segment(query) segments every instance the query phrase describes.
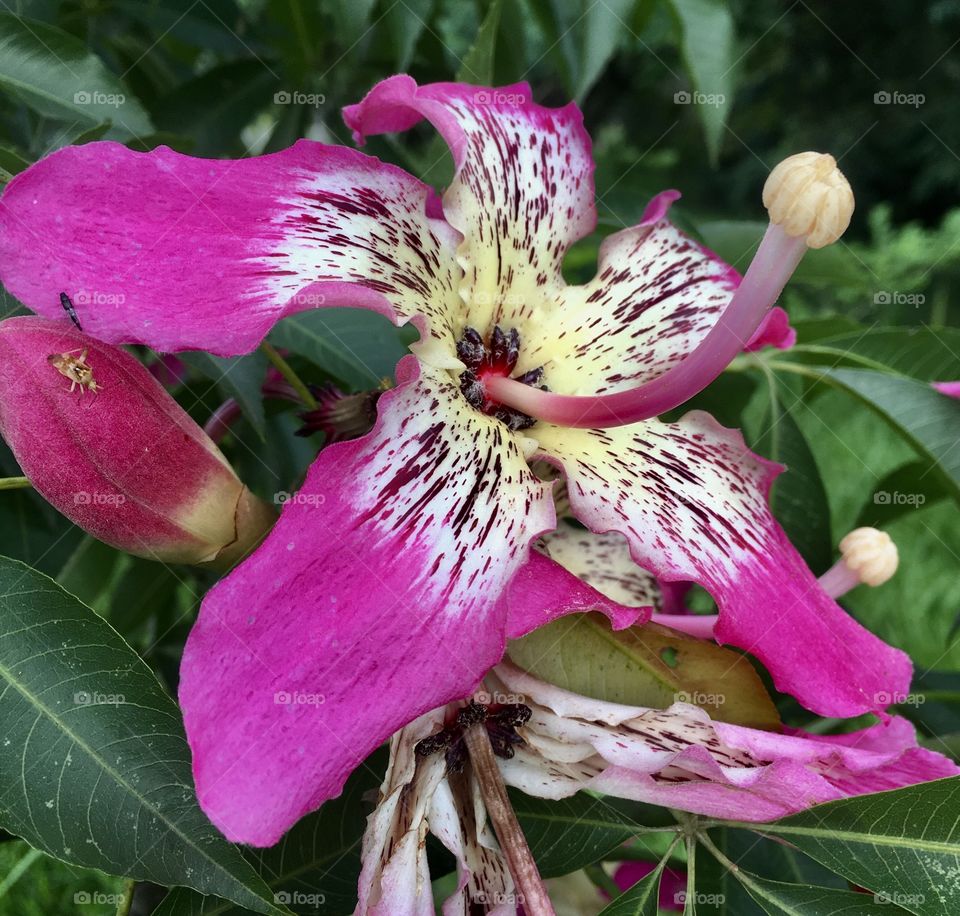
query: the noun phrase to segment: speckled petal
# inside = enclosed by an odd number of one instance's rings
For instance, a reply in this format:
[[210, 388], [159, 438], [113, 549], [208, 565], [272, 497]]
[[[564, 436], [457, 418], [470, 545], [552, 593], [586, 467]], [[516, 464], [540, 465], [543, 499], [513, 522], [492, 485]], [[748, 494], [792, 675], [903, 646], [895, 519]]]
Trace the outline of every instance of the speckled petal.
[[380, 398], [378, 425], [367, 437], [323, 449], [299, 492], [286, 503], [279, 522], [257, 552], [208, 592], [187, 643], [181, 673], [180, 700], [192, 749], [198, 796], [205, 811], [231, 840], [271, 846], [293, 822], [339, 792], [348, 773], [381, 742], [423, 712], [468, 694], [503, 653], [507, 622], [501, 593], [525, 559], [530, 542], [556, 522], [549, 487], [536, 478], [503, 425], [469, 408], [446, 372], [419, 368], [413, 356], [399, 364], [400, 385]]
[[600, 248], [596, 277], [585, 285], [557, 288], [551, 305], [532, 317], [520, 330], [521, 338], [531, 344], [522, 351], [518, 372], [543, 365], [549, 390], [566, 395], [607, 394], [630, 389], [663, 374], [695, 348], [714, 325], [732, 297], [736, 284], [730, 268], [712, 253], [680, 231], [666, 217], [666, 207], [656, 207], [652, 218], [607, 237]]
[[426, 117], [450, 145], [458, 171], [443, 197], [444, 216], [465, 237], [457, 255], [465, 270], [464, 292], [469, 308], [469, 324], [484, 333], [498, 323], [513, 327], [542, 310], [545, 295], [552, 294], [562, 283], [560, 267], [568, 246], [593, 230], [596, 221], [591, 145], [576, 104], [554, 109], [534, 104], [527, 83], [494, 88], [447, 83], [420, 86], [409, 76], [394, 76], [376, 85], [360, 103], [344, 109], [344, 117], [358, 142], [370, 135], [407, 129]]
[[319, 306], [352, 306], [374, 309], [401, 323], [420, 313], [451, 353], [450, 325], [461, 308], [455, 250], [460, 237], [444, 222], [425, 215], [429, 189], [404, 171], [352, 150], [303, 140], [283, 152], [233, 161], [196, 159], [162, 147], [144, 154], [108, 141], [60, 149], [12, 179], [0, 200], [0, 276], [8, 290], [36, 312], [63, 318], [58, 293], [67, 292], [86, 331], [106, 341], [144, 343], [165, 351], [197, 348], [224, 355], [251, 351], [281, 316]]
[[631, 556], [626, 539], [617, 532], [597, 533], [575, 526], [569, 522], [560, 521], [556, 529], [543, 535], [537, 545], [546, 555], [610, 599], [625, 604], [653, 608], [658, 611], [662, 610], [663, 593], [655, 576], [638, 566]]
[[531, 794], [548, 798], [564, 798], [584, 789], [720, 818], [762, 822], [776, 819], [825, 801], [957, 775], [960, 769], [945, 757], [917, 746], [915, 732], [908, 721], [896, 718], [863, 730], [838, 737], [823, 737], [793, 730], [781, 735], [712, 721], [704, 710], [681, 702], [662, 710], [608, 703], [575, 694], [545, 683], [505, 661], [487, 679], [488, 688], [523, 695], [533, 714], [521, 733], [526, 742], [512, 759], [500, 762], [505, 781]]
[[864, 629], [825, 593], [772, 516], [767, 505], [768, 491], [779, 467], [751, 453], [738, 432], [725, 429], [704, 412], [691, 412], [674, 425], [651, 421], [610, 430], [571, 430], [539, 424], [535, 431], [546, 457], [552, 457], [564, 469], [573, 513], [593, 531], [618, 531], [627, 537], [634, 560], [662, 580], [690, 580], [705, 586], [717, 600], [720, 614], [716, 632], [717, 641], [739, 647], [755, 655], [769, 668], [777, 687], [819, 714], [844, 717], [885, 708], [891, 695], [908, 692], [911, 672], [909, 659]]

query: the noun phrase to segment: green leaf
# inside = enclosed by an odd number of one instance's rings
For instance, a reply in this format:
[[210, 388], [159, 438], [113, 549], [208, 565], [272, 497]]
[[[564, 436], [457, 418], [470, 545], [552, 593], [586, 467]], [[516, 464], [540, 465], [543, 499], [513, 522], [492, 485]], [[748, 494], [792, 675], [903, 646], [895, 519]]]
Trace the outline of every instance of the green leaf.
[[153, 127], [145, 110], [120, 79], [113, 75], [83, 42], [53, 26], [5, 12], [0, 14], [0, 87], [42, 115], [72, 122], [78, 121], [96, 125], [108, 120], [114, 125], [114, 133], [123, 136], [135, 136], [150, 133]]
[[899, 328], [879, 328], [831, 337], [791, 351], [790, 357], [802, 356], [804, 361], [834, 366], [845, 364], [889, 371], [925, 381], [960, 379], [960, 331], [950, 328]]
[[604, 0], [603, 4], [590, 2], [582, 21], [582, 47], [577, 59], [581, 64], [575, 87], [575, 99], [580, 102], [584, 99], [616, 52], [621, 41], [630, 36], [627, 23], [634, 0]]
[[394, 56], [394, 67], [396, 72], [405, 72], [413, 58], [417, 43], [426, 29], [434, 4], [434, 0], [404, 0], [403, 4], [390, 2], [384, 14], [388, 35]]
[[478, 32], [475, 42], [463, 59], [455, 77], [455, 81], [486, 85], [491, 85], [493, 81], [498, 28], [500, 22], [503, 0], [492, 0]]
[[408, 351], [403, 337], [404, 331], [395, 327], [385, 317], [372, 312], [356, 309], [329, 308], [306, 311], [284, 319], [273, 330], [269, 339], [275, 346], [287, 349], [308, 359], [324, 371], [357, 390], [376, 388], [385, 377], [392, 377], [396, 364]]
[[881, 910], [877, 908], [874, 898], [857, 892], [829, 888], [792, 884], [758, 877], [740, 869], [735, 874], [753, 899], [771, 916], [878, 916], [882, 913], [889, 913], [893, 916], [904, 911], [896, 906], [888, 906]]
[[764, 833], [781, 837], [850, 881], [873, 891], [917, 916], [940, 916], [960, 910], [960, 823], [956, 815], [960, 807], [960, 776], [896, 790], [830, 802], [762, 827]]
[[653, 871], [641, 879], [609, 905], [602, 910], [599, 916], [657, 916], [658, 910], [660, 878], [668, 858], [664, 857]]
[[[360, 862], [360, 845], [370, 805], [363, 796], [376, 790], [383, 778], [387, 763], [385, 748], [374, 754], [351, 775], [342, 794], [296, 824], [277, 845], [265, 850], [246, 850], [245, 855], [270, 887], [278, 900], [297, 912], [321, 912], [327, 916], [352, 913], [356, 905]], [[203, 896], [191, 890], [181, 888], [171, 892], [153, 916], [238, 916], [249, 911], [222, 900]]]
[[960, 451], [957, 447], [957, 438], [960, 433], [960, 402], [942, 395], [926, 383], [881, 372], [863, 369], [823, 369], [825, 378], [857, 397], [876, 411], [921, 453], [930, 459], [949, 484], [955, 496], [960, 497]]
[[268, 366], [267, 357], [259, 350], [249, 355], [225, 358], [198, 351], [179, 354], [179, 358], [215, 383], [225, 396], [235, 400], [261, 440], [265, 438], [266, 428], [262, 389]]
[[787, 469], [774, 482], [771, 498], [771, 508], [790, 539], [813, 570], [818, 574], [824, 572], [833, 564], [833, 549], [830, 522], [830, 510], [825, 486], [814, 456], [804, 434], [781, 399], [782, 395], [775, 381], [771, 379], [770, 402], [763, 429], [755, 450], [765, 457], [785, 465]]
[[224, 841], [198, 807], [190, 774], [190, 753], [183, 735], [179, 711], [144, 663], [106, 622], [51, 580], [17, 561], [0, 557], [0, 733], [0, 826], [45, 852], [69, 863], [166, 885], [187, 884], [204, 893], [216, 893], [265, 914], [281, 913], [265, 886], [237, 849]]
[[691, 97], [703, 126], [709, 156], [712, 163], [716, 163], [720, 148], [723, 130], [732, 102], [734, 88], [735, 42], [733, 17], [727, 3], [722, 0], [668, 0], [680, 25], [682, 55], [695, 92]]
[[580, 614], [563, 617], [510, 644], [508, 654], [517, 665], [546, 681], [576, 693], [626, 705], [664, 708], [679, 700], [700, 706], [716, 719], [752, 727], [779, 729], [779, 716], [752, 664], [741, 654], [709, 642], [650, 623], [614, 632], [603, 615]]
[[127, 560], [127, 556], [89, 535], [85, 535], [64, 565], [56, 577], [57, 583], [88, 606], [100, 611], [101, 603], [109, 601], [118, 567]]
[[189, 152], [198, 156], [223, 155], [224, 151], [246, 152], [240, 133], [260, 112], [269, 108], [279, 116], [285, 111], [283, 99], [294, 100], [293, 94], [280, 94], [280, 77], [269, 64], [258, 58], [234, 61], [216, 67], [180, 85], [152, 109], [158, 129], [171, 131], [190, 138]]
[[929, 462], [915, 461], [900, 466], [886, 475], [879, 481], [860, 511], [855, 526], [885, 527], [900, 517], [925, 505], [932, 505], [950, 495], [940, 475], [931, 473]]
[[645, 833], [676, 825], [666, 809], [612, 798], [600, 798], [581, 792], [569, 798], [552, 801], [539, 799], [511, 789], [510, 798], [541, 873], [545, 878], [564, 875], [604, 858], [623, 843]]

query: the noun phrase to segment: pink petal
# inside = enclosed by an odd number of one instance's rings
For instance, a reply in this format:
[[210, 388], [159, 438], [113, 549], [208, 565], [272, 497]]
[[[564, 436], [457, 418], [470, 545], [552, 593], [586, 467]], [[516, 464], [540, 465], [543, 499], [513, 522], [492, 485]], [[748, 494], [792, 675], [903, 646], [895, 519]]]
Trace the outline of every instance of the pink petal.
[[756, 351], [767, 346], [771, 346], [781, 350], [790, 349], [796, 342], [797, 336], [796, 332], [790, 325], [788, 316], [785, 310], [778, 306], [774, 306], [764, 319], [753, 336], [743, 349], [748, 352]]
[[462, 233], [464, 240], [458, 255], [465, 268], [465, 282], [471, 293], [473, 326], [483, 330], [498, 323], [518, 327], [540, 303], [540, 288], [562, 284], [561, 263], [568, 246], [593, 230], [596, 221], [591, 146], [579, 109], [572, 103], [554, 110], [534, 103], [527, 83], [491, 88], [449, 83], [420, 86], [409, 76], [399, 75], [378, 83], [359, 104], [344, 108], [344, 117], [358, 143], [371, 135], [406, 130], [425, 118], [435, 126], [451, 149], [458, 171], [443, 197], [443, 211], [448, 222]]
[[891, 719], [867, 729], [842, 736], [823, 737], [796, 731], [781, 735], [712, 721], [704, 710], [679, 702], [662, 711], [613, 704], [574, 694], [543, 682], [505, 661], [495, 669], [492, 687], [523, 695], [533, 714], [523, 732], [528, 744], [500, 766], [507, 782], [542, 797], [562, 798], [584, 789], [736, 821], [770, 821], [825, 801], [959, 774], [960, 768], [945, 757], [918, 747], [912, 725], [901, 719]]
[[512, 639], [519, 638], [554, 620], [571, 613], [594, 611], [606, 614], [615, 629], [622, 629], [637, 623], [643, 623], [650, 619], [652, 609], [648, 606], [628, 606], [612, 600], [539, 551], [533, 549], [525, 563], [512, 579], [502, 598], [507, 614], [507, 636]]
[[960, 398], [960, 381], [946, 381], [942, 382], [932, 382], [931, 384], [936, 390], [945, 395], [954, 398]]
[[656, 577], [637, 565], [631, 557], [626, 539], [614, 531], [600, 534], [577, 527], [566, 521], [560, 521], [554, 531], [546, 533], [537, 546], [548, 556], [574, 575], [610, 599], [640, 607], [660, 609], [662, 603], [662, 592]]
[[537, 479], [501, 424], [466, 406], [449, 374], [441, 370], [419, 370], [410, 356], [398, 366], [400, 386], [380, 397], [378, 425], [368, 437], [324, 448], [262, 548], [208, 592], [184, 653], [180, 693], [201, 805], [229, 839], [261, 846], [274, 843], [296, 820], [339, 792], [346, 777], [382, 740], [423, 712], [468, 694], [503, 653], [507, 614], [499, 596], [524, 560], [530, 541], [555, 522], [550, 487]]
[[71, 296], [84, 330], [106, 341], [146, 343], [160, 350], [204, 349], [224, 356], [251, 351], [282, 316], [318, 306], [353, 306], [374, 309], [399, 322], [424, 312], [436, 334], [449, 337], [449, 315], [462, 305], [456, 293], [459, 271], [453, 258], [458, 236], [444, 222], [426, 217], [427, 187], [401, 170], [354, 151], [303, 140], [284, 152], [234, 161], [195, 159], [161, 147], [149, 153], [134, 152], [117, 143], [99, 142], [59, 150], [12, 179], [0, 200], [0, 278], [11, 293], [40, 314], [61, 318], [60, 291]]
[[717, 322], [731, 300], [739, 278], [731, 280], [731, 268], [710, 251], [680, 231], [665, 216], [673, 192], [666, 192], [649, 205], [640, 224], [608, 236], [600, 246], [596, 276], [586, 284], [550, 289], [551, 301], [520, 330], [521, 338], [532, 342], [521, 355], [520, 370], [545, 365], [544, 379], [551, 392], [564, 395], [603, 395], [629, 390], [664, 374], [697, 347]]
[[890, 695], [908, 693], [911, 671], [909, 659], [864, 629], [825, 593], [772, 516], [767, 505], [768, 491], [779, 467], [751, 453], [738, 432], [725, 429], [704, 412], [691, 412], [675, 425], [653, 421], [609, 430], [569, 430], [540, 423], [535, 430], [545, 457], [555, 459], [566, 473], [571, 504], [577, 517], [595, 531], [618, 531], [627, 537], [635, 561], [663, 580], [691, 580], [706, 587], [717, 601], [720, 614], [716, 632], [717, 641], [738, 646], [759, 658], [771, 673], [778, 689], [792, 694], [808, 708], [823, 715], [844, 717], [884, 708]]

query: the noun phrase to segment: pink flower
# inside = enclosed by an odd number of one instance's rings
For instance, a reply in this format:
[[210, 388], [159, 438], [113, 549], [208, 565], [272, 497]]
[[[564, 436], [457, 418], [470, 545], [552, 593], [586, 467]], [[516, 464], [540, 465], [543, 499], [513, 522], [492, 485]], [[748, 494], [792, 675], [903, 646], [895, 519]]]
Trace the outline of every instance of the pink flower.
[[639, 225], [605, 239], [596, 278], [583, 286], [566, 286], [560, 268], [566, 250], [596, 226], [590, 143], [575, 105], [553, 110], [535, 104], [526, 84], [492, 90], [457, 84], [418, 85], [407, 76], [384, 80], [344, 115], [357, 138], [432, 121], [451, 147], [458, 171], [442, 199], [408, 173], [357, 152], [303, 140], [281, 153], [231, 162], [194, 159], [160, 148], [145, 155], [108, 142], [59, 150], [10, 182], [0, 202], [0, 276], [11, 292], [40, 313], [57, 314], [59, 291], [88, 293], [75, 301], [83, 326], [105, 340], [142, 342], [163, 350], [199, 348], [223, 355], [248, 352], [282, 316], [324, 304], [368, 308], [420, 329], [421, 339], [397, 368], [398, 386], [379, 397], [377, 424], [367, 436], [324, 448], [263, 547], [209, 592], [185, 651], [180, 691], [201, 804], [230, 839], [270, 846], [295, 820], [338, 793], [347, 775], [376, 745], [417, 716], [466, 694], [502, 656], [505, 642], [569, 609], [603, 608], [620, 627], [650, 614], [606, 601], [529, 545], [556, 523], [551, 487], [530, 466], [551, 461], [566, 477], [573, 512], [589, 529], [622, 533], [636, 562], [663, 580], [699, 581], [716, 597], [721, 614], [716, 636], [762, 658], [779, 686], [819, 713], [844, 717], [875, 708], [877, 695], [907, 690], [910, 661], [861, 628], [822, 590], [769, 512], [766, 495], [780, 468], [750, 453], [740, 435], [697, 411], [669, 424], [652, 418], [707, 385], [752, 338], [806, 247], [834, 239], [852, 208], [830, 157], [801, 158], [802, 186], [831, 206], [795, 208], [773, 172], [768, 203], [775, 219], [743, 281], [736, 285], [727, 266], [671, 225], [666, 214], [676, 191], [657, 196]]
[[[502, 758], [498, 762], [504, 782], [532, 796], [550, 799], [566, 798], [583, 789], [737, 822], [767, 822], [832, 800], [959, 774], [960, 769], [945, 757], [917, 746], [913, 727], [900, 717], [842, 736], [819, 736], [791, 729], [779, 734], [714, 721], [703, 709], [681, 702], [659, 710], [609, 703], [562, 690], [503, 661], [484, 680], [488, 697], [510, 696], [527, 707], [523, 716], [515, 716], [509, 742], [502, 723], [494, 723]], [[425, 835], [431, 831], [457, 859], [459, 880], [455, 894], [444, 904], [444, 913], [468, 912], [471, 901], [501, 901], [500, 916], [516, 913], [513, 882], [487, 822], [473, 772], [450, 765], [449, 741], [434, 738], [457, 711], [457, 707], [431, 711], [401, 730], [391, 741], [391, 757], [378, 805], [369, 820], [363, 841], [358, 916], [433, 912]], [[661, 907], [672, 908], [683, 888], [679, 875], [666, 870], [661, 880]], [[616, 878], [624, 890], [650, 870], [623, 878], [640, 863], [618, 869]]]
[[245, 555], [262, 538], [274, 520], [273, 511], [250, 493], [212, 442], [139, 361], [122, 350], [79, 332], [67, 323], [34, 316], [10, 318], [0, 323], [0, 431], [34, 487], [55, 507], [83, 530], [119, 549], [152, 559], [175, 562], [230, 564]]

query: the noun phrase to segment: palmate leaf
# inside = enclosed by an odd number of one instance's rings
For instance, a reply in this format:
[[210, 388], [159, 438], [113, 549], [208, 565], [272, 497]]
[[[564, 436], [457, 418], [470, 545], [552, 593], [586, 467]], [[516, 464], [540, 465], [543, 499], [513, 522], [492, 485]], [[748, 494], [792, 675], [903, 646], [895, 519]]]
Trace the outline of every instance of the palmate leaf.
[[129, 137], [150, 134], [152, 127], [147, 113], [126, 85], [108, 70], [97, 56], [76, 38], [51, 25], [4, 12], [0, 16], [0, 87], [42, 115], [74, 123], [79, 122], [92, 126], [110, 120], [116, 134]]
[[[365, 797], [375, 791], [383, 779], [387, 762], [387, 751], [383, 748], [376, 752], [351, 775], [342, 794], [296, 824], [275, 847], [264, 850], [245, 850], [245, 855], [275, 894], [275, 898], [295, 912], [313, 913], [320, 912], [328, 916], [352, 913], [356, 905], [358, 879], [360, 868], [360, 844], [367, 814], [372, 810], [372, 802]], [[250, 911], [224, 900], [204, 896], [184, 888], [179, 888], [170, 893], [153, 916], [239, 916]]]
[[840, 875], [917, 916], [932, 916], [960, 912], [960, 801], [960, 776], [902, 789], [830, 802], [762, 827], [763, 833], [785, 840]]
[[0, 559], [0, 827], [27, 840], [32, 846], [69, 863], [167, 885], [186, 884], [204, 893], [217, 893], [264, 914], [285, 913], [236, 847], [225, 842], [199, 809], [190, 774], [190, 757], [177, 708], [146, 665], [106, 622], [51, 580], [16, 560]]
[[957, 446], [960, 441], [960, 401], [944, 396], [924, 382], [867, 369], [837, 369], [824, 369], [825, 379], [858, 398], [876, 411], [920, 452], [928, 458], [952, 490], [955, 496], [960, 497], [960, 450]]
[[638, 881], [628, 890], [600, 912], [600, 916], [657, 916], [658, 910], [660, 878], [667, 860], [665, 856], [653, 871]]
[[663, 808], [608, 797], [600, 798], [581, 792], [567, 799], [548, 801], [532, 797], [515, 790], [509, 790], [510, 798], [541, 874], [545, 877], [564, 875], [600, 860], [624, 843], [646, 833], [662, 831], [675, 824], [673, 817]]
[[670, 0], [670, 5], [679, 24], [681, 52], [694, 89], [708, 98], [693, 99], [695, 108], [703, 126], [707, 149], [711, 160], [715, 163], [719, 154], [723, 130], [733, 100], [735, 59], [735, 41], [733, 16], [728, 4], [720, 0]]
[[894, 916], [905, 911], [880, 897], [876, 902], [872, 896], [852, 891], [794, 884], [762, 878], [740, 869], [735, 874], [750, 895], [769, 916], [880, 916], [885, 913]]

